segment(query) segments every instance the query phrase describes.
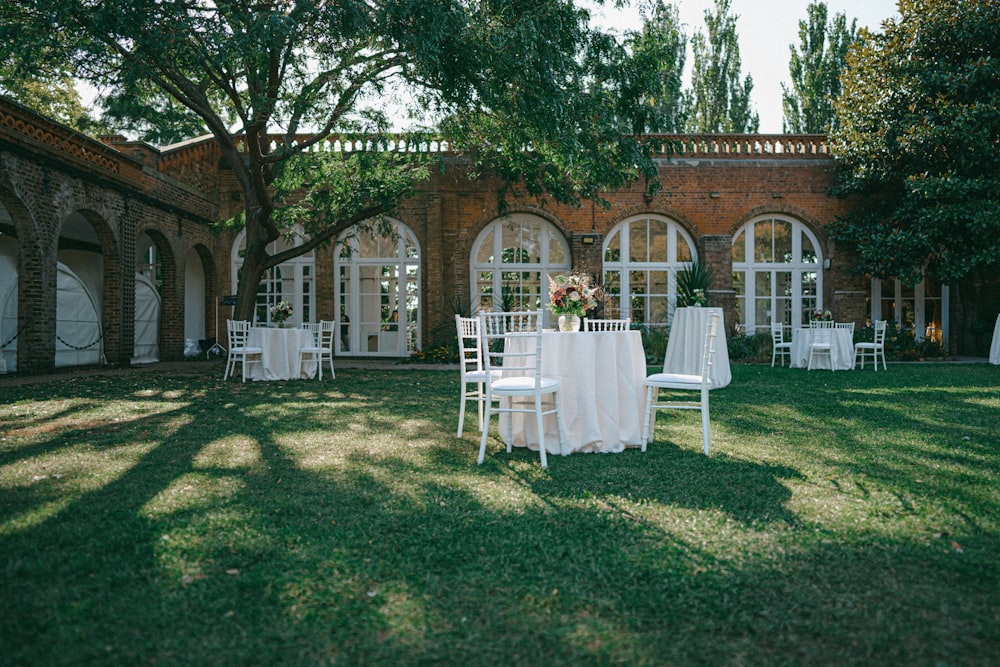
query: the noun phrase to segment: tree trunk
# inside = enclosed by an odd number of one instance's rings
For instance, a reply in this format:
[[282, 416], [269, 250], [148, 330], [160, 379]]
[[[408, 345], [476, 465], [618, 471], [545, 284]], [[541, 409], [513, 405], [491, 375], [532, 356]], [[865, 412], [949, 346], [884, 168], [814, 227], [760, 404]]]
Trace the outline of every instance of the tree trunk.
[[268, 265], [267, 245], [278, 238], [269, 234], [265, 216], [269, 216], [269, 210], [256, 205], [256, 199], [251, 193], [247, 198], [243, 265], [237, 283], [236, 303], [234, 307], [234, 318], [254, 322], [258, 284], [264, 278]]

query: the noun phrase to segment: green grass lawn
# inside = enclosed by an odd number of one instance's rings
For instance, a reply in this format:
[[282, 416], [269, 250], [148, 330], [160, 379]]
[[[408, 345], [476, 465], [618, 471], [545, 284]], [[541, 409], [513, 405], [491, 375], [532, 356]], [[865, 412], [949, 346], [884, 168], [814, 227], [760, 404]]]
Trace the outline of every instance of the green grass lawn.
[[506, 452], [494, 436], [484, 465], [478, 466], [474, 415], [462, 441], [455, 438], [459, 373], [434, 370], [338, 370], [336, 380], [223, 384], [221, 365], [207, 373], [53, 378], [49, 383], [0, 387], [0, 663], [7, 665], [677, 665], [996, 665], [1000, 660], [1000, 367], [981, 365], [892, 365], [888, 372], [827, 372], [735, 365], [732, 385], [712, 394], [713, 452], [702, 455], [698, 413], [659, 414], [655, 440], [646, 453], [553, 455], [545, 471], [533, 451]]

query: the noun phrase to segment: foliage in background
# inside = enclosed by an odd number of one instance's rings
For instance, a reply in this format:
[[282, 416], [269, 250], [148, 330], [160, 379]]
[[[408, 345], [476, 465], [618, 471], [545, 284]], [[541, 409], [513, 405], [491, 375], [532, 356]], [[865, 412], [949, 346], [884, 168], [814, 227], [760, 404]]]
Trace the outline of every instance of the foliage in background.
[[770, 334], [762, 332], [750, 334], [740, 331], [735, 331], [728, 337], [727, 348], [730, 361], [754, 363], [770, 363], [771, 359], [772, 345]]
[[48, 118], [79, 132], [94, 137], [111, 132], [105, 124], [93, 118], [91, 112], [84, 104], [69, 71], [64, 63], [42, 71], [27, 72], [20, 68], [9, 54], [4, 59], [0, 59], [0, 93], [20, 104]]
[[791, 54], [789, 65], [790, 87], [782, 82], [783, 131], [787, 133], [804, 133], [829, 134], [835, 122], [836, 114], [834, 103], [841, 93], [840, 74], [846, 65], [848, 48], [857, 40], [856, 18], [848, 26], [846, 14], [838, 13], [827, 23], [828, 9], [825, 2], [811, 2], [807, 7], [807, 20], [799, 20], [799, 51], [793, 44], [789, 46]]
[[[915, 361], [927, 359], [939, 359], [947, 356], [943, 345], [927, 337], [917, 342], [913, 329], [902, 329], [896, 321], [889, 319], [887, 323], [885, 338], [885, 355], [887, 360], [894, 361]], [[874, 338], [874, 328], [869, 326], [855, 331], [854, 342], [872, 342]]]
[[714, 14], [710, 9], [705, 11], [706, 34], [698, 30], [692, 39], [693, 61], [692, 88], [689, 101], [688, 131], [699, 133], [756, 133], [759, 128], [759, 116], [751, 107], [751, 95], [753, 88], [753, 79], [749, 74], [740, 82], [741, 62], [736, 24], [738, 17], [730, 14], [731, 0], [715, 0]]
[[647, 365], [658, 367], [662, 366], [665, 356], [668, 340], [668, 333], [666, 327], [642, 325], [637, 327], [640, 332], [646, 357]]
[[[705, 305], [703, 301], [708, 291], [712, 289], [715, 277], [714, 272], [710, 266], [698, 260], [694, 259], [677, 273], [676, 282], [677, 291], [676, 302], [677, 307], [686, 307], [698, 304]], [[701, 294], [695, 294], [699, 290]]]
[[1000, 268], [1000, 108], [1000, 4], [994, 0], [912, 0], [900, 3], [900, 18], [884, 22], [882, 34], [863, 33], [850, 52], [837, 107], [838, 123], [832, 136], [833, 149], [842, 166], [837, 190], [840, 195], [862, 195], [865, 207], [830, 224], [832, 237], [858, 247], [859, 270], [880, 278], [899, 277], [906, 285], [919, 282], [924, 270], [944, 283], [953, 283], [979, 268], [996, 276]]
[[624, 45], [630, 56], [622, 63], [620, 73], [617, 77], [621, 82], [616, 101], [616, 112], [621, 119], [622, 131], [631, 134], [656, 133], [678, 133], [684, 131], [687, 116], [682, 77], [686, 57], [687, 39], [675, 5], [656, 0], [644, 18], [641, 32], [626, 32]]

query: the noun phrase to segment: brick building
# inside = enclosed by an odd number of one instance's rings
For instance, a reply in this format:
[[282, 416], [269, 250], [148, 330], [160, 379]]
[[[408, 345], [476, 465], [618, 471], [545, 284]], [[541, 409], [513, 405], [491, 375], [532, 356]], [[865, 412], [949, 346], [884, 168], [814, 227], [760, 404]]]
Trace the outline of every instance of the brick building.
[[[851, 251], [829, 240], [824, 225], [849, 209], [850, 202], [828, 196], [835, 164], [821, 135], [699, 135], [662, 138], [681, 150], [658, 161], [662, 192], [651, 198], [636, 190], [603, 194], [613, 205], [573, 207], [527, 200], [512, 200], [508, 217], [499, 217], [492, 184], [468, 179], [462, 159], [438, 145], [445, 164], [392, 219], [399, 235], [383, 238], [354, 235], [281, 266], [259, 286], [258, 322], [269, 318], [267, 305], [281, 299], [294, 303], [294, 322], [337, 320], [337, 355], [402, 356], [447, 337], [457, 310], [469, 311], [504, 298], [529, 307], [545, 301], [548, 275], [576, 270], [596, 275], [608, 291], [607, 316], [626, 316], [649, 327], [670, 327], [676, 272], [694, 257], [713, 267], [716, 279], [709, 301], [724, 308], [727, 332], [765, 330], [773, 318], [799, 325], [814, 308], [831, 309], [839, 320], [895, 319], [918, 335], [948, 340], [953, 306], [948, 288], [926, 282], [913, 288], [856, 275]], [[223, 297], [235, 292], [242, 237], [218, 231], [212, 224], [241, 210], [241, 195], [210, 137], [159, 149], [113, 136], [96, 142], [0, 97], [0, 357], [8, 370], [37, 374], [57, 366], [99, 363], [126, 365], [154, 358], [179, 359], [196, 342], [222, 335], [230, 310]], [[327, 150], [348, 150], [350, 146], [330, 145]]]

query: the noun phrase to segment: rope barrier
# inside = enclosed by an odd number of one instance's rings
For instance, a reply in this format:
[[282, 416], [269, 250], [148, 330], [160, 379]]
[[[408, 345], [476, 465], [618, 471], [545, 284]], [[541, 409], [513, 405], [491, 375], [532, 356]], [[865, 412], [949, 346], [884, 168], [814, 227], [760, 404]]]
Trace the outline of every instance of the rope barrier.
[[24, 329], [26, 325], [22, 325], [22, 327], [14, 333], [14, 335], [7, 341], [0, 346], [0, 350], [3, 350], [15, 340], [17, 339], [19, 335]]
[[84, 350], [94, 346], [100, 342], [102, 337], [99, 333], [97, 339], [91, 343], [84, 346], [76, 346], [67, 342], [57, 335], [56, 338], [66, 346], [72, 349], [79, 350]]

